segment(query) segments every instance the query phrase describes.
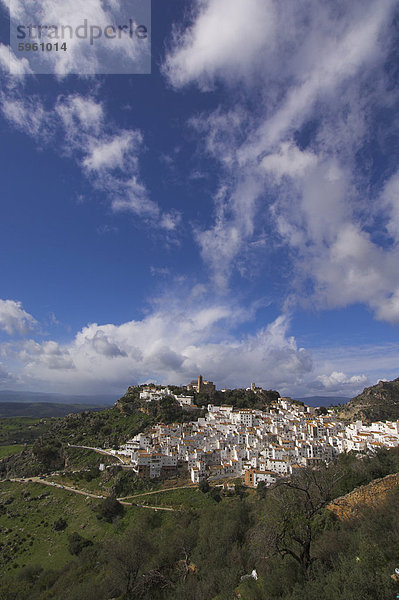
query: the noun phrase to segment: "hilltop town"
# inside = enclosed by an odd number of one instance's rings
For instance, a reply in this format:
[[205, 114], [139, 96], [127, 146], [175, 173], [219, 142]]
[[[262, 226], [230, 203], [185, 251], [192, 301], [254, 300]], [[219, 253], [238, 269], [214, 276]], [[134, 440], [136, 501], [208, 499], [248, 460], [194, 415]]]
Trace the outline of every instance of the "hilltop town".
[[[164, 424], [160, 423], [130, 439], [113, 453], [128, 458], [133, 469], [140, 477], [165, 478], [176, 475], [179, 466], [186, 467], [193, 483], [198, 483], [205, 479], [214, 480], [230, 477], [241, 477], [248, 487], [257, 487], [260, 482], [269, 485], [274, 483], [279, 476], [289, 476], [297, 469], [330, 461], [342, 452], [357, 451], [372, 451], [384, 446], [390, 448], [399, 445], [399, 421], [379, 421], [366, 425], [360, 420], [350, 423], [338, 420], [333, 409], [318, 410], [286, 397], [278, 397], [262, 409], [254, 408], [239, 408], [229, 405], [208, 404], [204, 415], [189, 422]], [[192, 395], [176, 394], [168, 387], [142, 385], [140, 389], [140, 400], [149, 405], [168, 397], [194, 416], [198, 409]], [[200, 377], [186, 386], [187, 392], [206, 393], [211, 397], [216, 391], [214, 384]], [[261, 395], [264, 391], [253, 383], [246, 390]]]

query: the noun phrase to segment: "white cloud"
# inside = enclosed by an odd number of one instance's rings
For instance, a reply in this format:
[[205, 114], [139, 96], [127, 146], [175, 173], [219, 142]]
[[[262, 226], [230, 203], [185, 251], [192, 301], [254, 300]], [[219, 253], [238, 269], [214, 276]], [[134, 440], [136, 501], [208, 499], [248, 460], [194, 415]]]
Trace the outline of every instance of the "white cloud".
[[13, 384], [16, 382], [16, 378], [13, 375], [9, 373], [7, 369], [0, 363], [0, 386]]
[[68, 349], [60, 347], [58, 343], [54, 341], [46, 341], [40, 344], [33, 340], [29, 340], [24, 343], [23, 349], [19, 354], [19, 358], [26, 363], [28, 371], [31, 368], [41, 368], [52, 371], [68, 371], [75, 368], [75, 366], [68, 350]]
[[176, 32], [173, 48], [167, 57], [164, 69], [174, 86], [180, 86], [196, 80], [205, 88], [212, 83], [213, 78], [219, 76], [226, 78], [244, 76], [250, 66], [251, 62], [256, 61], [260, 53], [274, 41], [274, 9], [273, 2], [266, 0], [197, 0], [194, 22], [183, 32]]
[[142, 143], [142, 137], [139, 131], [122, 131], [120, 134], [116, 135], [106, 142], [97, 143], [90, 149], [88, 154], [83, 161], [83, 166], [90, 171], [94, 171], [111, 170], [117, 168], [122, 169], [126, 164], [127, 157], [132, 153], [134, 161], [136, 158], [135, 151]]
[[182, 218], [180, 213], [175, 210], [168, 213], [164, 213], [161, 218], [160, 222], [160, 226], [166, 231], [173, 232], [177, 228], [180, 223]]
[[[41, 134], [41, 129], [44, 122], [49, 120], [49, 116], [46, 112], [40, 99], [34, 96], [26, 98], [19, 98], [3, 94], [0, 97], [1, 109], [6, 120], [16, 128], [29, 135], [43, 137]], [[48, 132], [50, 137], [52, 132]]]
[[[312, 370], [312, 361], [308, 352], [302, 348], [298, 348], [295, 339], [288, 335], [289, 319], [285, 316], [281, 316], [254, 335], [241, 338], [229, 333], [239, 320], [246, 318], [245, 311], [221, 304], [199, 306], [188, 309], [178, 303], [168, 306], [163, 306], [140, 321], [132, 321], [117, 325], [110, 324], [104, 325], [91, 324], [81, 330], [70, 343], [62, 345], [52, 341], [38, 342], [32, 340], [26, 341], [17, 356], [24, 365], [19, 374], [27, 386], [37, 388], [44, 385], [49, 389], [72, 389], [88, 391], [126, 386], [135, 382], [154, 380], [161, 382], [187, 382], [201, 371], [222, 386], [238, 386], [254, 380], [269, 388], [294, 385]], [[69, 376], [73, 368], [73, 379]]]
[[9, 335], [16, 333], [21, 334], [25, 334], [34, 328], [37, 322], [33, 317], [22, 308], [21, 302], [10, 300], [0, 300], [0, 330], [5, 330]]
[[[263, 190], [261, 179], [251, 174], [236, 182], [232, 192], [228, 186], [221, 188], [215, 198], [216, 206], [216, 222], [210, 229], [202, 230], [197, 227], [194, 231], [195, 237], [200, 247], [203, 259], [210, 265], [215, 283], [219, 290], [225, 291], [228, 285], [229, 275], [237, 257], [243, 249], [246, 242], [253, 237], [255, 226], [255, 216], [257, 209], [256, 203]], [[228, 201], [224, 200], [228, 195]]]
[[7, 74], [11, 73], [15, 76], [23, 76], [32, 72], [29, 66], [29, 64], [26, 58], [18, 59], [10, 48], [1, 43], [0, 44], [0, 66], [1, 70]]
[[14, 126], [25, 133], [48, 143], [57, 143], [57, 150], [75, 159], [94, 188], [102, 192], [115, 212], [128, 211], [144, 219], [149, 226], [158, 228], [169, 236], [177, 230], [182, 215], [176, 211], [163, 212], [157, 203], [151, 199], [140, 174], [139, 158], [143, 150], [143, 134], [137, 129], [119, 129], [110, 121], [103, 104], [92, 95], [71, 94], [64, 96], [59, 96], [54, 106], [50, 109], [45, 108], [41, 99], [35, 96], [25, 96], [19, 88], [13, 86], [0, 96], [0, 108], [5, 118]]
[[387, 229], [390, 235], [392, 236], [396, 243], [399, 243], [399, 170], [386, 182], [381, 199], [382, 209], [386, 211], [387, 215]]
[[[221, 168], [219, 191], [214, 194], [214, 223], [206, 228], [195, 225], [194, 233], [204, 260], [210, 268], [217, 286], [225, 292], [232, 272], [251, 273], [257, 266], [244, 263], [263, 254], [266, 261], [281, 260], [282, 250], [290, 261], [283, 265], [291, 286], [286, 286], [286, 294], [322, 308], [332, 308], [358, 302], [367, 304], [380, 319], [399, 323], [399, 277], [397, 273], [399, 232], [397, 174], [387, 182], [381, 198], [375, 180], [379, 166], [374, 167], [370, 140], [377, 135], [376, 145], [388, 162], [393, 160], [389, 139], [398, 122], [387, 120], [388, 126], [379, 119], [382, 109], [394, 116], [394, 107], [399, 105], [399, 94], [386, 66], [395, 43], [393, 24], [394, 2], [355, 1], [338, 7], [332, 3], [314, 2], [295, 4], [278, 2], [248, 3], [239, 17], [239, 1], [223, 13], [223, 36], [214, 36], [216, 18], [224, 4], [218, 0], [198, 2], [190, 25], [174, 40], [165, 60], [165, 72], [176, 89], [192, 81], [202, 89], [225, 83], [225, 101], [211, 112], [194, 116], [189, 122], [200, 136], [199, 146], [205, 158], [217, 160]], [[260, 10], [273, 16], [269, 21], [262, 20], [263, 34], [256, 28], [243, 49], [241, 44], [230, 45], [241, 18], [245, 27], [259, 18]], [[264, 241], [256, 253], [254, 244], [259, 240]]]
[[[367, 376], [367, 383], [363, 378], [356, 386], [356, 382], [349, 394], [357, 395], [365, 385], [372, 385], [380, 379], [391, 380], [398, 377], [399, 351], [397, 343], [373, 344], [364, 344], [361, 340], [363, 336], [360, 332], [349, 346], [336, 346], [332, 344], [319, 348], [312, 348], [312, 355], [314, 362], [314, 373], [327, 377], [325, 381], [337, 384], [333, 391], [335, 393], [339, 392], [340, 386], [336, 377], [328, 379], [330, 375], [335, 372], [348, 374], [344, 379], [344, 384], [352, 377], [362, 377]], [[317, 390], [321, 384], [317, 376], [309, 385], [309, 389]]]
[[261, 165], [266, 171], [272, 174], [278, 179], [281, 179], [283, 176], [302, 177], [310, 167], [314, 167], [317, 163], [317, 156], [311, 152], [307, 151], [302, 151], [291, 142], [283, 142], [280, 146], [278, 153], [269, 154], [262, 159]]
[[[210, 302], [207, 289], [197, 289], [190, 295], [181, 294], [183, 299], [162, 297], [156, 304], [156, 308], [141, 320], [133, 320], [118, 325], [93, 323], [82, 328], [69, 342], [61, 343], [52, 340], [38, 341], [31, 339], [3, 344], [0, 349], [4, 364], [0, 366], [0, 383], [13, 382], [24, 389], [42, 389], [86, 393], [120, 390], [133, 384], [151, 380], [161, 383], [186, 383], [199, 373], [214, 381], [218, 387], [243, 387], [253, 381], [267, 389], [277, 389], [281, 394], [296, 397], [320, 394], [354, 396], [366, 386], [381, 378], [392, 379], [397, 376], [397, 367], [399, 356], [397, 345], [366, 346], [362, 345], [307, 349], [300, 346], [294, 336], [290, 335], [290, 318], [288, 314], [282, 314], [250, 335], [236, 334], [237, 325], [252, 320], [257, 307], [242, 307], [228, 303]], [[25, 331], [23, 324], [17, 329], [15, 322], [10, 322], [10, 332]], [[22, 320], [27, 318], [23, 310]]]
[[122, 351], [116, 344], [110, 341], [103, 331], [98, 330], [92, 339], [92, 344], [94, 349], [97, 353], [107, 357], [111, 358], [119, 356], [123, 357], [127, 356], [126, 352]]
[[362, 386], [364, 387], [367, 382], [367, 378], [366, 375], [355, 375], [348, 377], [345, 373], [341, 372], [334, 371], [329, 375], [323, 375], [317, 376], [316, 381], [320, 382], [321, 386], [327, 390], [333, 389], [335, 391], [340, 390], [344, 391], [345, 387], [351, 389], [355, 386]]
[[102, 103], [97, 101], [92, 97], [71, 94], [65, 97], [60, 97], [55, 107], [55, 111], [62, 121], [65, 129], [67, 138], [73, 143], [76, 143], [82, 132], [90, 132], [94, 134], [99, 134], [104, 125], [104, 120], [105, 112]]
[[[30, 57], [35, 72], [54, 74], [61, 78], [69, 74], [85, 75], [107, 73], [126, 73], [134, 72], [138, 65], [142, 65], [144, 57], [149, 54], [149, 46], [136, 36], [124, 35], [107, 38], [103, 33], [108, 25], [126, 25], [129, 16], [137, 16], [142, 13], [141, 9], [136, 7], [135, 14], [129, 13], [125, 6], [118, 1], [87, 0], [83, 3], [79, 0], [70, 0], [66, 3], [62, 0], [13, 0], [10, 4], [11, 19], [21, 24], [33, 23], [58, 27], [65, 26], [73, 33], [66, 36], [67, 51], [46, 52]], [[11, 64], [11, 73], [19, 74], [22, 68], [26, 70], [26, 65], [21, 66], [21, 61], [14, 60]], [[101, 28], [101, 35], [90, 44], [90, 27]], [[46, 36], [46, 30], [41, 30], [41, 40], [55, 42], [52, 38]], [[1, 0], [7, 7], [10, 2]], [[78, 36], [76, 30], [80, 27]]]
[[[383, 3], [368, 3], [361, 11], [359, 3], [354, 3], [355, 11], [348, 10], [343, 18], [330, 28], [330, 32], [311, 30], [311, 39], [299, 48], [299, 57], [304, 59], [303, 52], [314, 52], [312, 60], [302, 60], [299, 71], [296, 75], [296, 83], [289, 88], [285, 99], [269, 119], [268, 117], [257, 133], [257, 141], [241, 151], [247, 152], [254, 157], [289, 134], [293, 126], [298, 126], [312, 110], [316, 101], [320, 98], [334, 101], [341, 82], [356, 76], [358, 71], [375, 63], [382, 54], [380, 35], [392, 14], [394, 2], [388, 0]], [[319, 16], [324, 20], [331, 18], [328, 8], [326, 14]], [[315, 18], [313, 26], [318, 24]], [[285, 37], [290, 32], [286, 30]], [[322, 7], [319, 3], [318, 10]]]

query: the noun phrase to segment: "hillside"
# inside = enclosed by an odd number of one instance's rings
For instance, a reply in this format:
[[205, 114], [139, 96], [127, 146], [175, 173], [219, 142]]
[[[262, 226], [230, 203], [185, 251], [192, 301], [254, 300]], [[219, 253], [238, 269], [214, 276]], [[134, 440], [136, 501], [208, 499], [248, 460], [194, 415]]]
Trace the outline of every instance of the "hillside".
[[368, 422], [383, 420], [395, 420], [399, 419], [399, 377], [392, 381], [380, 381], [375, 385], [364, 389], [362, 393], [352, 399], [345, 405], [338, 408], [338, 417], [353, 420], [362, 420]]
[[[245, 600], [340, 600], [344, 599], [385, 600], [395, 597], [397, 583], [391, 578], [399, 558], [398, 533], [397, 489], [389, 490], [383, 500], [350, 521], [337, 519], [331, 512], [323, 509], [324, 501], [346, 494], [363, 483], [399, 470], [399, 454], [395, 449], [360, 459], [347, 454], [326, 469], [300, 471], [292, 486], [280, 485], [258, 492], [239, 487], [225, 493], [213, 487], [207, 492], [197, 488], [168, 490], [157, 488], [149, 495], [145, 488], [137, 489], [131, 505], [104, 498], [109, 492], [126, 496], [125, 484], [128, 477], [143, 485], [132, 473], [119, 472], [117, 489], [110, 473], [98, 473], [98, 468], [74, 473], [73, 488], [89, 489], [93, 494], [74, 494], [68, 488], [70, 476], [49, 477], [63, 483], [64, 487], [45, 485], [43, 481], [1, 481], [0, 524], [2, 539], [0, 546], [0, 598], [7, 600], [111, 600], [231, 600], [236, 597]], [[302, 558], [302, 549], [307, 550], [306, 570]], [[257, 574], [257, 580], [247, 576], [254, 570]]]
[[398, 487], [399, 483], [399, 473], [393, 473], [382, 478], [376, 479], [365, 485], [357, 488], [345, 495], [335, 499], [327, 508], [337, 516], [341, 520], [351, 519], [360, 515], [362, 510], [366, 507], [377, 507], [383, 504], [389, 492]]
[[[9, 477], [25, 475], [33, 476], [64, 468], [67, 462], [72, 468], [70, 452], [68, 450], [68, 444], [88, 445], [103, 448], [113, 448], [118, 447], [127, 440], [151, 425], [158, 422], [169, 423], [175, 421], [185, 421], [193, 419], [193, 412], [197, 413], [195, 419], [202, 414], [201, 410], [188, 412], [183, 410], [173, 398], [165, 398], [157, 402], [147, 403], [139, 400], [139, 387], [130, 387], [124, 396], [117, 401], [113, 407], [100, 410], [86, 410], [59, 418], [52, 418], [43, 431], [43, 425], [39, 434], [28, 438], [34, 442], [32, 446], [25, 449], [21, 453], [17, 453], [0, 460], [0, 477]], [[27, 442], [27, 439], [12, 435], [4, 439], [4, 444]]]

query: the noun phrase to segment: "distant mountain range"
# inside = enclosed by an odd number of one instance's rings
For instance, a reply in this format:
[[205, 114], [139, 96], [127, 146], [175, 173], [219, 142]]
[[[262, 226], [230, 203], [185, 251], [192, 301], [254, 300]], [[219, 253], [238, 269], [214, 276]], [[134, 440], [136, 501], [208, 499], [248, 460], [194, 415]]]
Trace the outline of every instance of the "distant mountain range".
[[0, 402], [0, 418], [23, 417], [27, 417], [39, 419], [54, 417], [63, 417], [72, 413], [79, 413], [86, 410], [95, 411], [99, 411], [105, 409], [104, 405], [99, 406], [91, 405], [86, 405], [44, 402]]
[[0, 390], [0, 403], [42, 403], [65, 404], [73, 405], [96, 406], [112, 406], [118, 398], [118, 396], [109, 394], [87, 395], [67, 395], [54, 393], [23, 391]]
[[350, 401], [350, 397], [332, 396], [311, 396], [309, 397], [296, 398], [294, 399], [302, 402], [308, 406], [315, 407], [322, 406], [327, 407], [331, 405], [345, 404]]

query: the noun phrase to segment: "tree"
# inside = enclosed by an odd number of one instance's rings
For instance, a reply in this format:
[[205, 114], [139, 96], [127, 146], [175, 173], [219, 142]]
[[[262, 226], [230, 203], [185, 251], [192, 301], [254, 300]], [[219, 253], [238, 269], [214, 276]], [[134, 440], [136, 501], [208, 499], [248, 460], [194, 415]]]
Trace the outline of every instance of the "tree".
[[60, 517], [54, 522], [53, 526], [53, 530], [56, 531], [61, 531], [65, 530], [67, 526], [67, 522], [64, 518]]
[[68, 536], [68, 551], [73, 555], [79, 555], [84, 548], [93, 545], [93, 542], [82, 537], [76, 531]]
[[258, 497], [263, 499], [266, 497], [267, 491], [267, 487], [266, 482], [262, 481], [260, 481], [257, 486], [256, 490]]
[[235, 490], [235, 495], [239, 496], [241, 498], [245, 495], [245, 491], [241, 481], [237, 482], [236, 482], [234, 486]]
[[65, 462], [65, 458], [63, 448], [61, 442], [53, 436], [43, 437], [36, 440], [31, 451], [35, 457], [41, 464], [42, 469], [47, 471], [56, 469], [63, 468]]
[[312, 550], [315, 534], [316, 518], [331, 500], [333, 496], [333, 491], [336, 481], [336, 475], [324, 467], [316, 470], [308, 469], [302, 469], [289, 480], [280, 482], [270, 489], [266, 497], [266, 515], [263, 522], [264, 530], [264, 537], [268, 547], [283, 558], [289, 555], [297, 563], [304, 578], [308, 580], [311, 576], [314, 559]]
[[209, 492], [210, 488], [210, 487], [209, 483], [207, 479], [202, 479], [199, 484], [199, 489], [202, 493], [206, 493]]
[[209, 496], [218, 503], [222, 500], [219, 489], [215, 487], [212, 487], [209, 493]]
[[162, 568], [154, 564], [154, 559], [157, 549], [151, 545], [147, 528], [144, 523], [137, 523], [133, 529], [127, 532], [126, 537], [110, 546], [109, 561], [111, 577], [110, 584], [110, 594], [129, 600], [154, 599], [159, 591], [172, 584], [163, 572]]
[[98, 519], [103, 519], [111, 523], [116, 516], [123, 515], [124, 509], [123, 505], [119, 502], [114, 497], [110, 496], [100, 503], [94, 510], [98, 513], [97, 516]]

